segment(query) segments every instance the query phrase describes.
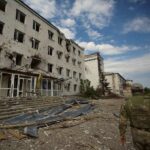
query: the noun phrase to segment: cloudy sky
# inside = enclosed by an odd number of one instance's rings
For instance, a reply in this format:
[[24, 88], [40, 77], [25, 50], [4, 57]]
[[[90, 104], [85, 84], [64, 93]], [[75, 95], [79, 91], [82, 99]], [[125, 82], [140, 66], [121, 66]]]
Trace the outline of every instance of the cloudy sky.
[[118, 72], [122, 75], [127, 79], [131, 79], [135, 82], [139, 82], [146, 86], [150, 87], [150, 0], [22, 0], [41, 15], [59, 28], [65, 35], [68, 38], [74, 39], [76, 42], [85, 48], [85, 53], [87, 54], [99, 51], [104, 59], [105, 71], [110, 72]]

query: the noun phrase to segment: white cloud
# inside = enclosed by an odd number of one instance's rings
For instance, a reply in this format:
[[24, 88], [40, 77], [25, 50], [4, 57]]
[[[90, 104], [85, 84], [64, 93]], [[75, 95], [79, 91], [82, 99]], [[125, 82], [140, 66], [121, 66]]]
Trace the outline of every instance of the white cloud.
[[134, 58], [127, 59], [121, 60], [120, 58], [116, 59], [104, 59], [105, 71], [108, 72], [117, 72], [121, 74], [127, 78], [131, 79], [135, 82], [140, 82], [144, 84], [145, 86], [149, 86], [150, 88], [150, 57], [150, 53]]
[[136, 58], [132, 58], [123, 60], [119, 59], [106, 59], [105, 61], [105, 65], [106, 71], [113, 72], [119, 72], [124, 74], [125, 73], [143, 73], [150, 72], [150, 60], [149, 62], [150, 58], [150, 53], [148, 54], [146, 54], [142, 56]]
[[123, 54], [129, 51], [131, 51], [139, 49], [139, 47], [133, 46], [121, 45], [123, 46], [117, 46], [109, 44], [96, 44], [93, 42], [78, 42], [79, 44], [80, 45], [86, 49], [87, 50], [94, 51], [92, 52], [97, 51], [98, 51], [103, 54], [106, 55], [114, 55]]
[[144, 17], [140, 17], [136, 18], [129, 22], [125, 24], [123, 29], [123, 33], [134, 32], [144, 32], [145, 33], [150, 32], [150, 18]]
[[91, 38], [96, 40], [97, 39], [102, 37], [103, 35], [95, 30], [88, 28], [90, 29], [87, 29], [88, 36]]
[[71, 27], [75, 25], [75, 20], [69, 18], [67, 19], [62, 19], [61, 22], [62, 25], [67, 27]]
[[64, 33], [66, 38], [73, 39], [75, 38], [75, 32], [74, 32], [67, 28], [59, 27], [58, 27], [62, 33]]
[[104, 28], [102, 27], [107, 26], [111, 18], [113, 12], [114, 4], [114, 0], [76, 0], [71, 11], [71, 14], [76, 17], [80, 16], [82, 18], [83, 22], [86, 21], [90, 24], [96, 26], [100, 28]]
[[33, 9], [36, 11], [42, 16], [48, 19], [53, 18], [55, 16], [56, 10], [56, 4], [55, 0], [43, 0], [45, 1], [41, 0], [25, 0], [23, 1]]

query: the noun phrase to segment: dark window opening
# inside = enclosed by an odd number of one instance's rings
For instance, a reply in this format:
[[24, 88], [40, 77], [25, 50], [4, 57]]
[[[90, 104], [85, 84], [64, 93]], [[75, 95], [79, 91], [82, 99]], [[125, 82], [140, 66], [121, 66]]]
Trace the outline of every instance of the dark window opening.
[[79, 75], [79, 79], [81, 79], [82, 74], [80, 72]]
[[37, 31], [38, 32], [39, 32], [40, 26], [40, 24], [33, 20], [33, 29]]
[[48, 72], [51, 72], [52, 74], [53, 64], [48, 64]]
[[67, 86], [67, 91], [70, 91], [70, 83], [68, 83]]
[[79, 52], [78, 50], [78, 56], [82, 55], [81, 54], [80, 50]]
[[4, 23], [2, 22], [0, 22], [0, 34], [3, 34]]
[[74, 85], [74, 91], [78, 90], [77, 89], [77, 85], [75, 83]]
[[48, 38], [51, 40], [53, 40], [53, 37], [54, 33], [49, 30], [48, 31]]
[[73, 53], [75, 54], [76, 49], [77, 48], [73, 47]]
[[76, 78], [76, 73], [77, 72], [73, 71], [73, 78]]
[[62, 73], [63, 68], [61, 67], [56, 68], [58, 69], [58, 74], [61, 75]]
[[48, 55], [52, 55], [53, 51], [54, 48], [49, 46], [48, 47]]
[[22, 60], [22, 55], [18, 54], [16, 54], [16, 65], [17, 65], [21, 66]]
[[76, 59], [72, 59], [73, 64], [75, 67], [76, 63]]
[[16, 10], [16, 20], [17, 20], [23, 23], [25, 22], [25, 17], [26, 15], [22, 12], [20, 10]]
[[7, 4], [6, 0], [0, 0], [0, 10], [1, 10], [5, 12], [6, 4]]
[[31, 40], [32, 44], [32, 48], [33, 48], [38, 50], [40, 41], [39, 41], [36, 39], [32, 38]]
[[58, 51], [57, 50], [58, 59], [61, 59], [63, 54], [62, 52]]
[[38, 69], [38, 67], [41, 62], [42, 61], [38, 58], [34, 58], [36, 57], [32, 58], [31, 67], [33, 69]]
[[64, 40], [60, 37], [58, 37], [58, 44], [62, 45], [62, 40]]
[[68, 57], [64, 57], [66, 58], [66, 62], [69, 62], [70, 56], [66, 56]]
[[70, 70], [68, 69], [66, 69], [66, 76], [69, 77], [70, 75]]
[[15, 41], [23, 43], [24, 39], [24, 33], [23, 33], [20, 31], [15, 29], [14, 38]]

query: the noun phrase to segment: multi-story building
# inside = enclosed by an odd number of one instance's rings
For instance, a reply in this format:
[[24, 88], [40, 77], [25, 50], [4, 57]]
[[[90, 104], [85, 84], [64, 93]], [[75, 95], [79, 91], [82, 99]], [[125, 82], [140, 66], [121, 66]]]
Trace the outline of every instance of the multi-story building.
[[[83, 53], [84, 49], [77, 44], [72, 40], [65, 38], [64, 34], [56, 27], [44, 18], [37, 13], [23, 2], [19, 0], [0, 0], [0, 96], [8, 96], [12, 97], [27, 96], [34, 96], [36, 92], [37, 84], [41, 86], [38, 88], [42, 95], [50, 96], [61, 95], [73, 95], [79, 92], [80, 79], [83, 78], [84, 80], [84, 66]], [[38, 80], [41, 84], [37, 83]]]
[[98, 88], [102, 88], [103, 90], [104, 73], [103, 75], [104, 69], [103, 58], [101, 56], [98, 52], [95, 53], [87, 55], [86, 54], [84, 58], [85, 66], [85, 78], [89, 80], [91, 83], [91, 87], [92, 85], [95, 89]]
[[109, 84], [108, 87], [110, 88], [111, 92], [121, 96], [125, 95], [124, 94], [124, 87], [126, 83], [126, 81], [123, 76], [122, 76], [118, 73], [105, 73], [105, 78]]

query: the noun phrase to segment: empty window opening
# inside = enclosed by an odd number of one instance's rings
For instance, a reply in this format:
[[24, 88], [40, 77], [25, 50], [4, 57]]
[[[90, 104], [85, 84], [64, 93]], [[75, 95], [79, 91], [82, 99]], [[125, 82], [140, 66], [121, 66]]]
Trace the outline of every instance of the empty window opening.
[[17, 20], [23, 23], [25, 22], [25, 17], [26, 15], [24, 13], [17, 9], [16, 12], [16, 20]]
[[82, 62], [78, 61], [78, 66], [81, 67], [81, 63]]
[[69, 62], [70, 56], [68, 55], [69, 56], [65, 56], [66, 60], [66, 62]]
[[70, 77], [70, 70], [68, 69], [66, 69], [66, 76], [69, 77]]
[[14, 35], [14, 39], [15, 41], [23, 43], [24, 39], [24, 33], [16, 29], [15, 30]]
[[69, 93], [70, 89], [70, 83], [68, 83], [66, 87], [66, 88]]
[[52, 73], [53, 68], [53, 64], [48, 64], [48, 72], [51, 72]]
[[73, 52], [75, 55], [76, 51], [75, 53], [76, 49], [75, 46], [74, 48], [73, 46]]
[[4, 23], [0, 21], [0, 34], [3, 34]]
[[78, 56], [82, 55], [81, 54], [80, 50], [79, 52], [78, 50]]
[[0, 0], [0, 10], [5, 12], [6, 4], [7, 4], [6, 0]]
[[40, 26], [40, 24], [33, 20], [33, 29], [38, 32], [39, 32]]
[[32, 38], [31, 37], [32, 47], [33, 48], [38, 50], [40, 41], [36, 40], [38, 39]]
[[66, 40], [66, 48], [67, 52], [70, 52], [71, 50], [71, 44], [69, 40]]
[[49, 30], [48, 31], [48, 38], [51, 40], [53, 40], [54, 33]]
[[41, 63], [41, 59], [37, 57], [33, 57], [32, 59], [31, 66], [32, 69], [38, 69], [39, 64]]
[[57, 50], [58, 59], [61, 59], [63, 54], [62, 52], [58, 51]]
[[73, 71], [73, 78], [76, 78], [76, 73], [77, 72]]
[[60, 37], [58, 37], [58, 44], [62, 45], [62, 43], [63, 39]]
[[79, 79], [81, 79], [82, 74], [80, 72], [79, 75]]
[[63, 67], [58, 67], [57, 70], [58, 70], [58, 74], [61, 75], [62, 75], [62, 73]]
[[54, 48], [49, 46], [48, 47], [48, 55], [52, 55], [53, 53]]
[[72, 59], [73, 64], [75, 67], [76, 63], [76, 59]]
[[77, 85], [75, 83], [74, 85], [74, 91], [78, 90], [77, 89]]
[[22, 55], [18, 54], [16, 54], [16, 65], [21, 66], [22, 62]]

